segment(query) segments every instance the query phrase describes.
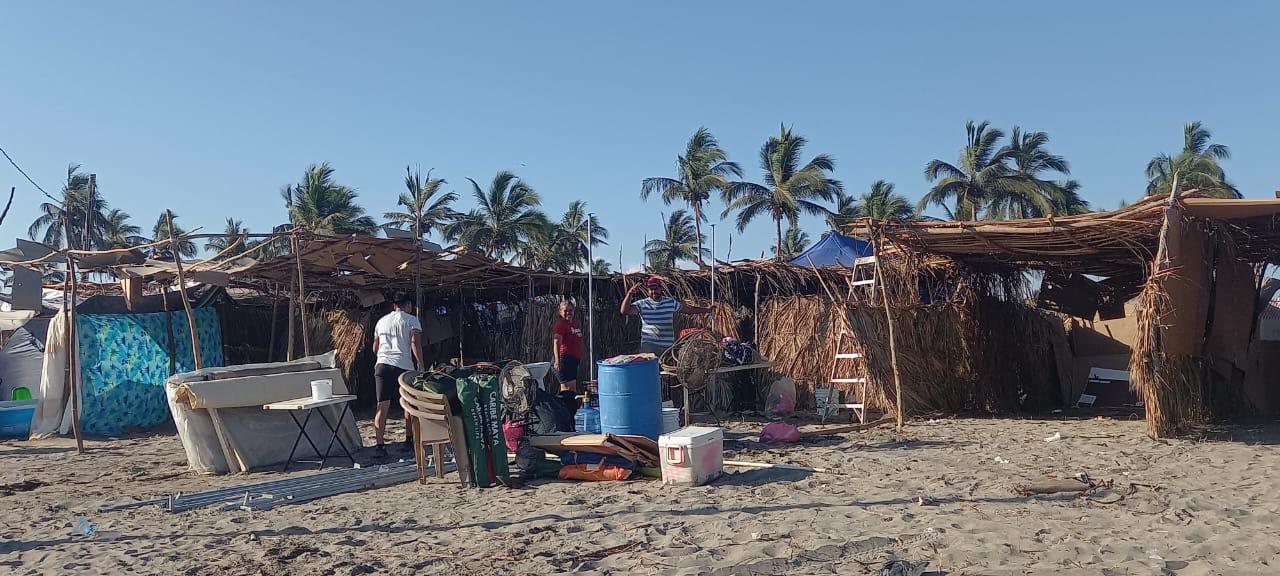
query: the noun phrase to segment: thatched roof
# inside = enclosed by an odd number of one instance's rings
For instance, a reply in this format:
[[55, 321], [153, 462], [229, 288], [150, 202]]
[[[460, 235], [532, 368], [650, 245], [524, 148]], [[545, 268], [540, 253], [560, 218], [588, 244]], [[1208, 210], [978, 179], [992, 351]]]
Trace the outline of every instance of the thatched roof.
[[[1017, 268], [1043, 268], [1105, 276], [1132, 274], [1136, 269], [1143, 270], [1153, 257], [1167, 199], [1155, 196], [1118, 210], [1071, 216], [1002, 221], [915, 221], [862, 219], [848, 226], [851, 232], [865, 237], [878, 233], [887, 242], [922, 252], [943, 255], [968, 263], [1004, 265]], [[1280, 258], [1280, 228], [1272, 217], [1280, 211], [1280, 200], [1240, 200], [1197, 197], [1193, 190], [1178, 199], [1187, 215], [1224, 226], [1240, 250], [1240, 257], [1253, 262], [1277, 262]]]
[[[236, 275], [236, 280], [262, 280], [287, 284], [294, 281], [299, 259], [308, 289], [322, 291], [412, 289], [415, 275], [415, 242], [411, 239], [348, 236], [344, 237], [313, 237], [301, 243], [297, 259], [291, 254], [256, 263]], [[528, 286], [530, 278], [548, 277], [586, 279], [586, 274], [562, 274], [533, 270], [508, 264], [462, 248], [438, 251], [422, 250], [421, 255], [422, 284], [425, 289], [445, 289], [461, 284], [489, 289], [504, 289]]]

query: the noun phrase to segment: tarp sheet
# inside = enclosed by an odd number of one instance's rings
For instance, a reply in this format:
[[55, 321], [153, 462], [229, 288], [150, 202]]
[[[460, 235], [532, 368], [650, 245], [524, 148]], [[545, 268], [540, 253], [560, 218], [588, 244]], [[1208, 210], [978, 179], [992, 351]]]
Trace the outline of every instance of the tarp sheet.
[[26, 387], [33, 397], [39, 396], [45, 344], [49, 323], [48, 319], [34, 319], [28, 321], [13, 333], [0, 351], [0, 400], [11, 400], [14, 388]]
[[[166, 422], [170, 416], [163, 385], [171, 373], [169, 350], [173, 351], [173, 368], [177, 373], [196, 369], [186, 311], [166, 313], [110, 315], [76, 315], [82, 390], [80, 424], [81, 430], [90, 434], [109, 435], [118, 434], [130, 428], [150, 428]], [[199, 307], [193, 311], [199, 338], [203, 366], [221, 366], [223, 362], [221, 330], [216, 309]]]
[[811, 264], [818, 267], [839, 266], [853, 267], [857, 258], [869, 256], [873, 254], [872, 246], [867, 242], [833, 232], [828, 232], [821, 239], [789, 262], [793, 264], [807, 267]]

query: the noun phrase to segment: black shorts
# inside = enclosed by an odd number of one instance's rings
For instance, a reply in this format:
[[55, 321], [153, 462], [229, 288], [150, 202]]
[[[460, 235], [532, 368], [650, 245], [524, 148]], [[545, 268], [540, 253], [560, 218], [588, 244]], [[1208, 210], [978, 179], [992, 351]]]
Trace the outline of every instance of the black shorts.
[[567, 354], [560, 354], [559, 359], [560, 368], [557, 372], [557, 376], [560, 382], [566, 382], [578, 380], [580, 362], [580, 358]]
[[390, 401], [394, 403], [398, 402], [399, 395], [398, 391], [399, 385], [399, 378], [406, 370], [393, 365], [379, 363], [375, 365], [374, 376], [377, 402], [383, 402]]

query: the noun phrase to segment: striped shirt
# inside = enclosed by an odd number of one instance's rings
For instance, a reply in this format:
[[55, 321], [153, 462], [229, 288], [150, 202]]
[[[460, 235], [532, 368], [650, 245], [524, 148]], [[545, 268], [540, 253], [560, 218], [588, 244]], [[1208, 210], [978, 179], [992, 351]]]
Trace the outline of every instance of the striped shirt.
[[656, 346], [669, 347], [675, 344], [674, 319], [675, 314], [681, 310], [683, 306], [681, 302], [671, 297], [664, 297], [659, 300], [647, 298], [636, 301], [634, 305], [642, 320], [641, 335], [641, 343]]

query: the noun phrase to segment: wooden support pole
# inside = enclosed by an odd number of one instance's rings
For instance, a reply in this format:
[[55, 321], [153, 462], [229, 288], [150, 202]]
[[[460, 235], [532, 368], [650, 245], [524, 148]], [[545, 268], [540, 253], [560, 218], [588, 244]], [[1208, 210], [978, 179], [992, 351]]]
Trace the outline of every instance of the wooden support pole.
[[[414, 304], [416, 313], [420, 326], [425, 326], [423, 308], [421, 278], [421, 257], [423, 249], [423, 244], [421, 228], [421, 222], [422, 208], [419, 198], [415, 198], [415, 221], [414, 226], [415, 232], [415, 272], [414, 276], [415, 294]], [[438, 470], [443, 470], [442, 466], [437, 464]], [[428, 174], [428, 181], [430, 178], [430, 171]], [[415, 195], [419, 192], [415, 190]]]
[[276, 340], [278, 318], [278, 297], [276, 285], [273, 283], [269, 293], [272, 299], [272, 306], [270, 320], [270, 330], [269, 343], [266, 356], [266, 362], [274, 362], [274, 347]]
[[[534, 278], [530, 274], [527, 278], [528, 282], [528, 300], [524, 317], [525, 348], [524, 353], [524, 362], [533, 362], [532, 351], [532, 341], [534, 336], [533, 315], [535, 293], [534, 284]], [[555, 362], [554, 357], [551, 362]]]
[[760, 298], [761, 276], [758, 270], [755, 274], [754, 300], [753, 309], [753, 340], [758, 348], [761, 342], [760, 327]]
[[891, 366], [894, 380], [897, 428], [900, 433], [903, 428], [904, 416], [903, 398], [902, 393], [900, 373], [897, 355], [895, 333], [895, 324], [888, 297], [885, 279], [882, 272], [881, 259], [883, 253], [882, 248], [881, 235], [876, 233], [875, 254], [876, 282], [879, 286], [886, 316], [888, 333]]
[[290, 361], [294, 360], [296, 356], [296, 350], [295, 323], [297, 308], [297, 282], [289, 282], [289, 289], [288, 308], [287, 331], [287, 350], [286, 359]]
[[162, 304], [163, 310], [165, 314], [166, 329], [168, 338], [166, 350], [168, 361], [168, 375], [172, 377], [176, 372], [175, 335], [173, 327], [171, 311], [169, 305], [169, 286], [164, 284], [161, 288]]
[[[70, 390], [72, 409], [72, 428], [78, 454], [84, 454], [83, 436], [80, 429], [81, 395], [80, 368], [78, 360], [78, 337], [76, 327], [76, 317], [75, 302], [77, 294], [76, 273], [73, 259], [68, 253], [67, 257], [67, 276], [64, 280], [64, 305], [67, 311], [65, 318], [67, 323], [66, 330], [68, 376], [67, 383]], [[68, 282], [70, 286], [69, 295], [67, 290]]]
[[455, 316], [457, 317], [458, 355], [458, 361], [457, 366], [461, 368], [464, 364], [464, 350], [463, 346], [464, 336], [464, 314], [465, 308], [462, 293], [462, 287], [458, 286], [458, 304]]
[[195, 369], [199, 370], [203, 368], [198, 332], [193, 312], [186, 289], [185, 275], [179, 248], [174, 232], [173, 215], [171, 211], [166, 210], [165, 214], [168, 227], [168, 232], [171, 242], [170, 246], [176, 266], [180, 294], [188, 322]]
[[298, 288], [299, 298], [297, 302], [301, 327], [301, 333], [303, 344], [304, 356], [310, 356], [312, 352], [310, 345], [309, 330], [307, 320], [307, 315], [305, 305], [307, 297], [305, 285], [305, 279], [302, 267], [302, 262], [299, 250], [299, 246], [296, 234], [291, 234], [291, 245], [295, 258], [298, 282]]

